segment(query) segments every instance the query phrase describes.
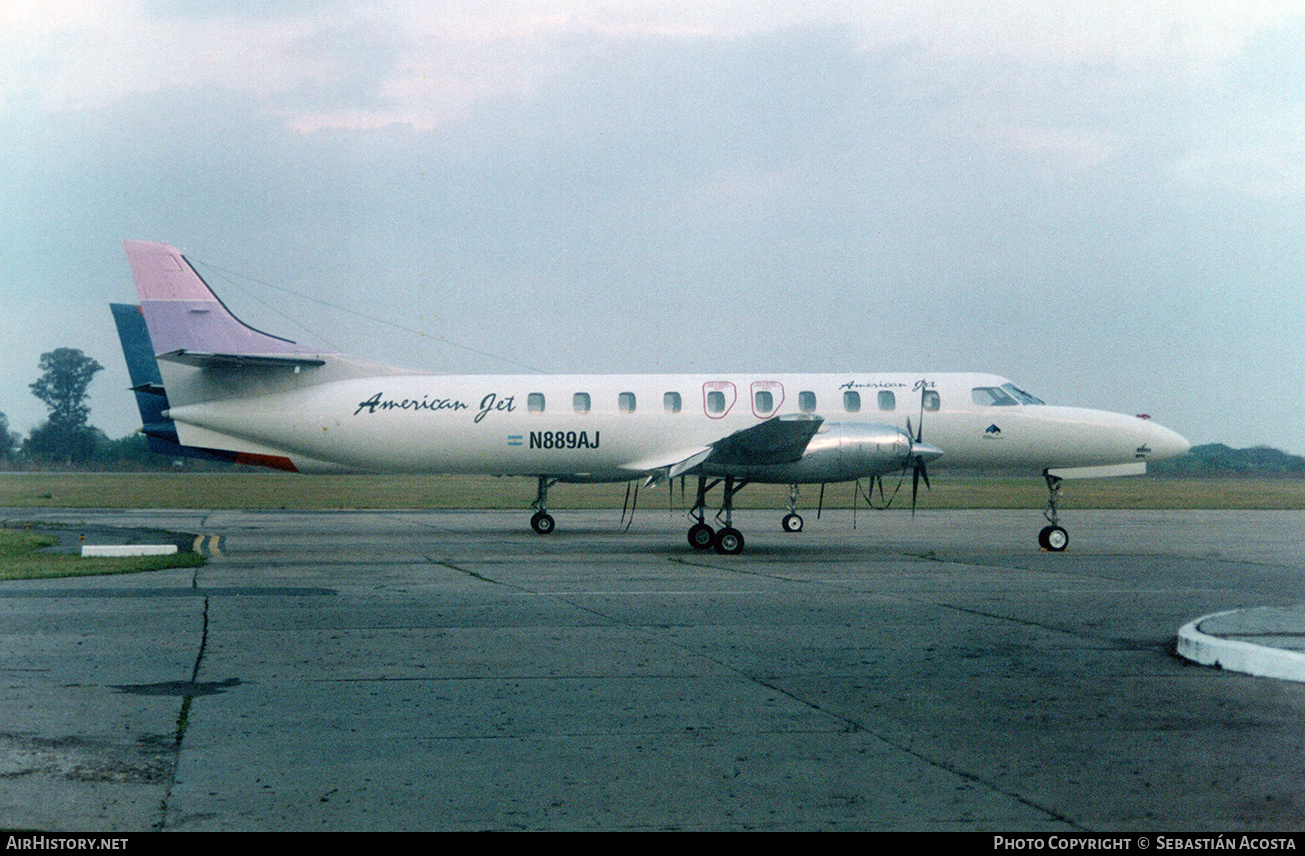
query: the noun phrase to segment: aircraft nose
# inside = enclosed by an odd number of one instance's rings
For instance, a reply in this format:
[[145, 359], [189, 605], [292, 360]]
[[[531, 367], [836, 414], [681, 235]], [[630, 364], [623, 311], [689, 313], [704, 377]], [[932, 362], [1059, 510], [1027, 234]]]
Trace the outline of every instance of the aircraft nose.
[[1179, 456], [1187, 452], [1191, 447], [1191, 443], [1183, 436], [1172, 430], [1156, 424], [1149, 424], [1150, 432], [1147, 443], [1151, 448], [1151, 454], [1147, 456], [1149, 460], [1162, 460]]

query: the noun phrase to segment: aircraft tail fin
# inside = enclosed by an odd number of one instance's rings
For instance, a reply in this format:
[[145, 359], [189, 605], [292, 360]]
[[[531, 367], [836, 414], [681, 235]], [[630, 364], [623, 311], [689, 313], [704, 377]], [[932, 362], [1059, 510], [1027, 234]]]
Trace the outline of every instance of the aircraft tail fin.
[[124, 244], [155, 355], [219, 355], [264, 356], [306, 354], [315, 350], [283, 338], [258, 331], [236, 318], [213, 292], [178, 249], [162, 243], [128, 240]]
[[124, 245], [141, 305], [113, 305], [113, 310], [150, 447], [163, 454], [222, 460], [289, 470], [339, 471], [340, 467], [216, 430], [170, 418], [180, 408], [293, 390], [334, 380], [399, 373], [401, 369], [375, 365], [334, 352], [326, 352], [251, 328], [231, 313], [177, 248], [161, 243], [127, 240]]

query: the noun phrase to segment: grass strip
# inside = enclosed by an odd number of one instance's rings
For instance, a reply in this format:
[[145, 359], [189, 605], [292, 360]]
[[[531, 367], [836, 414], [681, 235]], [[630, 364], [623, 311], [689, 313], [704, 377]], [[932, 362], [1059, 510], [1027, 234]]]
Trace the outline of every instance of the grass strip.
[[14, 580], [135, 573], [183, 567], [196, 567], [204, 563], [204, 557], [194, 553], [181, 553], [165, 556], [118, 557], [83, 557], [71, 554], [41, 552], [41, 548], [54, 544], [58, 540], [51, 536], [18, 530], [0, 529], [0, 580]]
[[[473, 476], [361, 475], [307, 476], [273, 473], [0, 473], [0, 508], [139, 508], [324, 510], [349, 509], [526, 509], [536, 496], [534, 479]], [[1169, 478], [1145, 477], [1069, 480], [1064, 483], [1064, 508], [1143, 509], [1305, 509], [1305, 479]], [[939, 473], [932, 478], [932, 490], [920, 489], [920, 509], [1043, 508], [1048, 496], [1041, 477], [955, 476]], [[558, 484], [548, 494], [551, 509], [620, 509], [626, 501], [627, 484]], [[639, 509], [686, 508], [693, 500], [695, 480], [690, 479], [683, 494], [677, 479], [673, 494], [665, 487], [639, 491]], [[735, 500], [738, 508], [785, 508], [788, 501], [788, 486], [758, 484], [741, 491]], [[829, 484], [824, 491], [824, 508], [850, 508], [854, 492], [852, 483]], [[819, 485], [803, 485], [798, 508], [815, 509], [821, 493]], [[910, 476], [894, 501], [894, 508], [910, 508]], [[891, 495], [898, 479], [886, 477], [884, 488]]]

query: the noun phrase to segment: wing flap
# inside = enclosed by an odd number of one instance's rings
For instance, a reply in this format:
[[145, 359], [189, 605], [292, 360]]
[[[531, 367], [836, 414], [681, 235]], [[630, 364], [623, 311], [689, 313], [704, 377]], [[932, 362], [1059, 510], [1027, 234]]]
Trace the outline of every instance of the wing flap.
[[621, 468], [634, 474], [662, 472], [679, 467], [686, 461], [700, 461], [702, 457], [710, 454], [713, 449], [709, 446], [699, 446], [679, 450], [623, 464]]

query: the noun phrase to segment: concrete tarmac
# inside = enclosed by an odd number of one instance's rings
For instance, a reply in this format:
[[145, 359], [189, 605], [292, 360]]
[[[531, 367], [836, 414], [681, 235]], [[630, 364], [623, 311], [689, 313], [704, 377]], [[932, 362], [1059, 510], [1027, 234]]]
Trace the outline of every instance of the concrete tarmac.
[[1174, 654], [1179, 627], [1228, 611], [1274, 608], [1289, 616], [1305, 599], [1305, 514], [1299, 512], [1065, 511], [1070, 550], [1056, 555], [1036, 548], [1037, 511], [859, 512], [830, 512], [797, 535], [780, 532], [778, 512], [736, 514], [748, 548], [732, 558], [690, 550], [683, 516], [644, 511], [626, 532], [613, 512], [557, 512], [558, 532], [534, 536], [523, 512], [353, 512], [57, 511], [0, 509], [0, 519], [51, 521], [111, 542], [118, 529], [176, 531], [214, 557], [203, 569], [114, 577], [0, 582], [0, 826], [52, 830], [734, 830], [1269, 831], [1305, 827], [1305, 684], [1196, 665]]

